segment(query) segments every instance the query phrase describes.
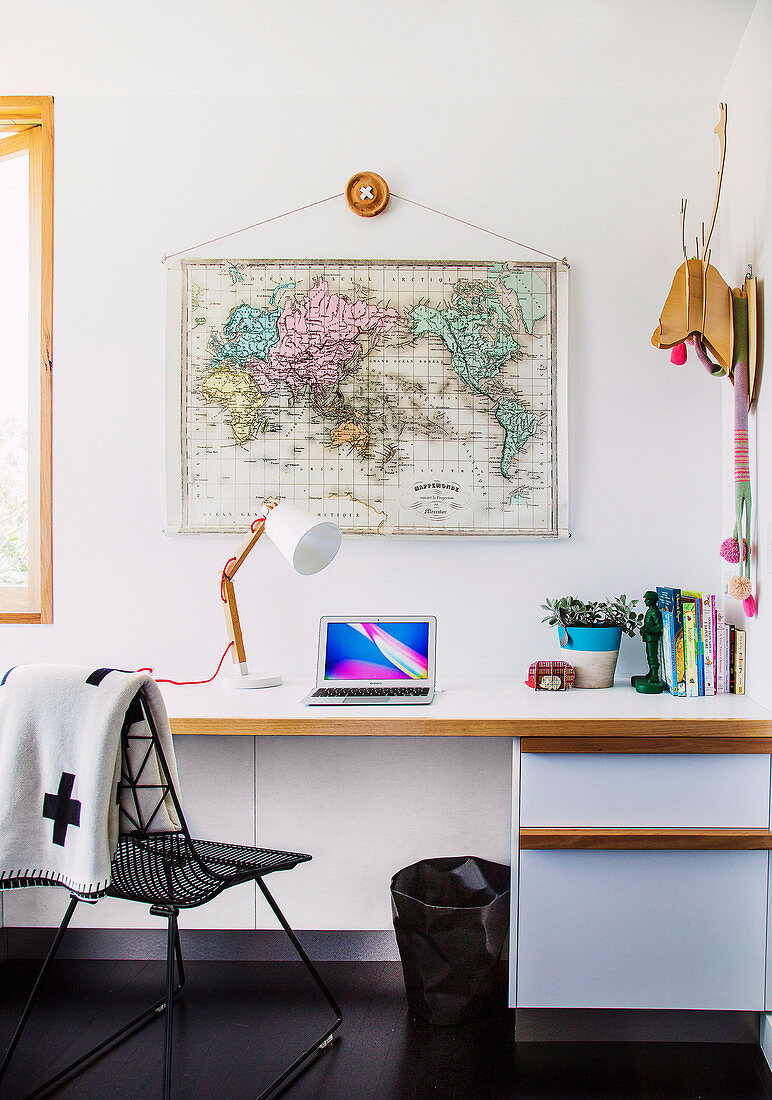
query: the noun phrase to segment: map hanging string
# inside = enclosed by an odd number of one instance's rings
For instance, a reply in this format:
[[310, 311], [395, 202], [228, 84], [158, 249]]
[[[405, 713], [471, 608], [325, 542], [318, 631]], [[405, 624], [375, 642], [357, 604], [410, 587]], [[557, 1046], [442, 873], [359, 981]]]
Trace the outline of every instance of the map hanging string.
[[556, 261], [569, 268], [570, 266], [566, 257], [558, 257], [488, 229], [411, 199], [392, 193], [391, 197], [422, 209], [486, 234]]
[[163, 256], [162, 263], [191, 251], [245, 232], [303, 211], [329, 202], [342, 197], [342, 193], [336, 194], [296, 208], [230, 232], [195, 244], [176, 252]]
[[[457, 217], [448, 213], [392, 192], [392, 197], [406, 203], [522, 248], [560, 263], [568, 269], [570, 265], [566, 257], [559, 257], [533, 247], [486, 228]], [[162, 263], [191, 251], [248, 231], [343, 197], [341, 192], [309, 203], [230, 232], [195, 244], [176, 252], [164, 255]]]

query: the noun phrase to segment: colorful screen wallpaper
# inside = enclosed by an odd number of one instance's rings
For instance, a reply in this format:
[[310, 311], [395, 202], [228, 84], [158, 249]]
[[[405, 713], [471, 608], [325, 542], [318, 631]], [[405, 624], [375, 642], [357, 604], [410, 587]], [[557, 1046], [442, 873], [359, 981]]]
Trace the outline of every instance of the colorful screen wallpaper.
[[325, 669], [325, 680], [407, 680], [428, 678], [429, 622], [380, 623], [352, 622], [328, 623]]

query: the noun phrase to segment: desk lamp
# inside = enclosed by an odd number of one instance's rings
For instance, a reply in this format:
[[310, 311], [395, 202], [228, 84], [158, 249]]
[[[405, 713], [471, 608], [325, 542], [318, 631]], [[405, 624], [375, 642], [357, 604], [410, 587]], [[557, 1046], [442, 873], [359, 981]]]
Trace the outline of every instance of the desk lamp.
[[262, 508], [263, 515], [255, 520], [234, 556], [228, 560], [223, 570], [221, 580], [221, 596], [225, 605], [225, 614], [229, 638], [233, 646], [234, 676], [226, 678], [225, 682], [230, 688], [245, 689], [272, 687], [282, 683], [282, 674], [263, 676], [249, 674], [244, 644], [235, 597], [233, 578], [261, 536], [266, 534], [299, 575], [311, 575], [323, 570], [335, 557], [341, 545], [342, 535], [337, 526], [284, 501], [268, 500]]

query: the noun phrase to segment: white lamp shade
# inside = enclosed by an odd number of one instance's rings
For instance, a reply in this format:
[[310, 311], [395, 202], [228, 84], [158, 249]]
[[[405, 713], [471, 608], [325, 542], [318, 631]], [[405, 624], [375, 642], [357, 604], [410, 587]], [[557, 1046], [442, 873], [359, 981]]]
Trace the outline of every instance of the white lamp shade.
[[334, 559], [341, 545], [342, 535], [337, 526], [283, 500], [268, 512], [265, 524], [265, 533], [300, 575], [310, 575], [321, 571]]

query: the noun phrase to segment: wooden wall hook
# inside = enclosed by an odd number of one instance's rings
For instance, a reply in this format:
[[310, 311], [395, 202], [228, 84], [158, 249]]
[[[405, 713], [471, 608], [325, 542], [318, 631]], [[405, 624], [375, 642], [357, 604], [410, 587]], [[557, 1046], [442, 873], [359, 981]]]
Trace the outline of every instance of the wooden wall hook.
[[379, 175], [373, 172], [357, 172], [346, 184], [345, 197], [350, 209], [359, 216], [366, 217], [372, 217], [377, 215], [385, 209], [389, 202], [390, 194], [386, 181]]

